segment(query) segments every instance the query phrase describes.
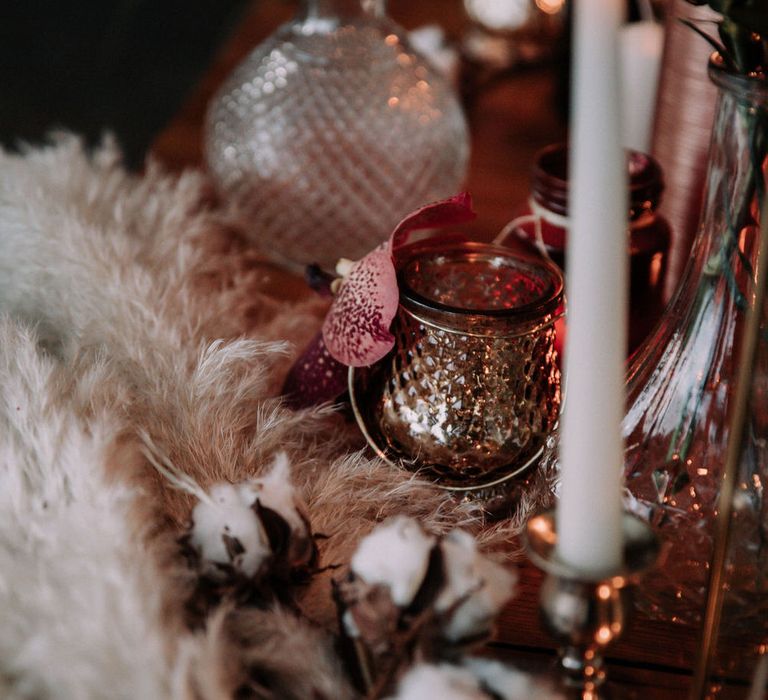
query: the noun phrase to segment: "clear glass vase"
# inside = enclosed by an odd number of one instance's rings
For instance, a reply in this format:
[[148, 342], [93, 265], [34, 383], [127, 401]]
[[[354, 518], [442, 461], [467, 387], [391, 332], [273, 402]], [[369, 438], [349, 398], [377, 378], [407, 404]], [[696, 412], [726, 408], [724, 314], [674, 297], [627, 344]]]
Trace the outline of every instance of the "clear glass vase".
[[401, 217], [428, 202], [447, 197], [459, 191], [465, 175], [469, 152], [467, 124], [450, 83], [410, 48], [404, 32], [386, 17], [384, 0], [303, 0], [301, 13], [254, 50], [223, 85], [208, 109], [204, 150], [208, 166], [220, 190], [243, 205], [248, 227], [256, 244], [274, 257], [302, 264], [315, 263], [331, 268], [339, 258], [359, 259], [387, 237]]
[[[768, 82], [730, 74], [714, 56], [708, 71], [719, 92], [712, 137], [702, 216], [686, 270], [677, 291], [660, 324], [631, 360], [628, 375], [628, 407], [623, 426], [626, 441], [625, 478], [632, 507], [652, 522], [667, 545], [666, 553], [656, 571], [643, 583], [642, 594], [649, 613], [662, 619], [698, 624], [703, 613], [713, 541], [713, 529], [729, 431], [729, 414], [735, 389], [736, 363], [747, 308], [753, 298], [759, 235], [760, 204], [765, 190], [765, 167], [768, 148]], [[729, 577], [731, 587], [749, 596], [750, 589], [768, 602], [768, 558], [762, 550], [768, 522], [764, 515], [763, 485], [766, 477], [766, 402], [764, 389], [755, 392], [735, 507]], [[756, 377], [765, 376], [766, 346], [761, 342]], [[725, 616], [724, 624], [735, 623], [734, 616]]]

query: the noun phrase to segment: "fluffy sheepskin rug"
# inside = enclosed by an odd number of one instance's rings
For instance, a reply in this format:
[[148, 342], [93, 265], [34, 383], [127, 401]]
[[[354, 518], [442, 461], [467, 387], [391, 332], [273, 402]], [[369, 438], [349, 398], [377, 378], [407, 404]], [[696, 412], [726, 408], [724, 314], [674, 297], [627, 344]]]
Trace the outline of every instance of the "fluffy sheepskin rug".
[[[247, 246], [235, 216], [217, 205], [202, 174], [169, 177], [151, 165], [141, 178], [124, 172], [116, 149], [108, 144], [89, 156], [75, 137], [61, 136], [50, 146], [16, 155], [0, 154], [0, 696], [7, 698], [219, 698], [223, 697], [340, 698], [352, 696], [330, 641], [336, 623], [328, 572], [310, 577], [269, 606], [240, 605], [232, 599], [190, 607], [200, 581], [179, 543], [197, 500], [158, 472], [156, 465], [166, 463], [204, 490], [219, 482], [237, 483], [264, 473], [280, 451], [287, 453], [293, 483], [307, 503], [312, 529], [325, 537], [318, 541], [321, 567], [347, 563], [357, 541], [377, 522], [396, 512], [415, 516], [436, 533], [459, 524], [478, 530], [478, 514], [417, 480], [366, 456], [358, 434], [338, 411], [327, 408], [294, 412], [282, 406], [278, 393], [293, 359], [317, 331], [326, 307], [321, 300], [278, 301], [268, 292], [276, 274]], [[515, 523], [503, 522], [482, 530], [481, 541], [488, 547], [509, 541]]]

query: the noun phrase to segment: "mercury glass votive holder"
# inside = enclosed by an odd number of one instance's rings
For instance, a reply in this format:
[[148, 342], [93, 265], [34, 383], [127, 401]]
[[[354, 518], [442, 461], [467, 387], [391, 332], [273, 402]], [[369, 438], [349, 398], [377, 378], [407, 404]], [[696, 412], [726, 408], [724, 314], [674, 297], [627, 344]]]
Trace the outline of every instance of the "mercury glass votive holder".
[[400, 304], [392, 329], [395, 339], [395, 349], [365, 377], [364, 387], [353, 381], [353, 400], [367, 438], [389, 460], [418, 471], [448, 489], [481, 489], [502, 482], [534, 464], [558, 418], [560, 402], [560, 375], [555, 347], [555, 322], [562, 312], [563, 284], [561, 272], [547, 261], [522, 255], [509, 249], [475, 242], [462, 242], [440, 247], [418, 243], [398, 252]]

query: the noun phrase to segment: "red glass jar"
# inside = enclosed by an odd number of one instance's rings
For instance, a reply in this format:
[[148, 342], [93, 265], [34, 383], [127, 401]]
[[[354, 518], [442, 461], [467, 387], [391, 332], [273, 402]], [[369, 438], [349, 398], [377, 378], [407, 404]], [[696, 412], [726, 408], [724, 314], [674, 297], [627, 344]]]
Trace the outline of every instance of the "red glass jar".
[[[651, 156], [634, 151], [628, 151], [629, 197], [628, 223], [630, 262], [630, 322], [629, 347], [631, 352], [643, 340], [663, 310], [663, 289], [670, 235], [669, 225], [657, 211], [663, 189], [661, 168]], [[566, 236], [569, 227], [568, 212], [567, 148], [565, 144], [557, 144], [545, 148], [537, 154], [532, 174], [531, 194], [527, 204], [519, 214], [504, 230], [496, 241], [502, 242], [512, 236], [517, 236], [534, 245], [544, 255], [564, 269]]]

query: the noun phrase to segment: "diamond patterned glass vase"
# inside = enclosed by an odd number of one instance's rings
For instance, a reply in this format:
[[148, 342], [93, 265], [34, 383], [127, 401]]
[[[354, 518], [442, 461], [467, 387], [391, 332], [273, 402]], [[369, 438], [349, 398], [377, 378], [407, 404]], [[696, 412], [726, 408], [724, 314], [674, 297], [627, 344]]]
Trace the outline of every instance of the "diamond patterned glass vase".
[[446, 488], [483, 488], [519, 474], [537, 461], [557, 420], [560, 403], [560, 376], [555, 348], [555, 326], [562, 300], [562, 277], [554, 265], [486, 244], [466, 242], [437, 248], [415, 245], [398, 250], [400, 303], [392, 328], [396, 347], [379, 365], [379, 388], [368, 395], [377, 398], [373, 410], [378, 431], [392, 456]]
[[409, 47], [403, 32], [386, 17], [383, 0], [305, 0], [300, 15], [255, 49], [225, 83], [209, 107], [206, 128], [206, 161], [220, 189], [243, 205], [253, 240], [266, 252], [285, 261], [333, 266], [339, 257], [358, 259], [386, 238], [402, 216], [428, 202], [455, 194], [463, 183], [468, 157], [468, 136], [464, 116], [450, 84]]

